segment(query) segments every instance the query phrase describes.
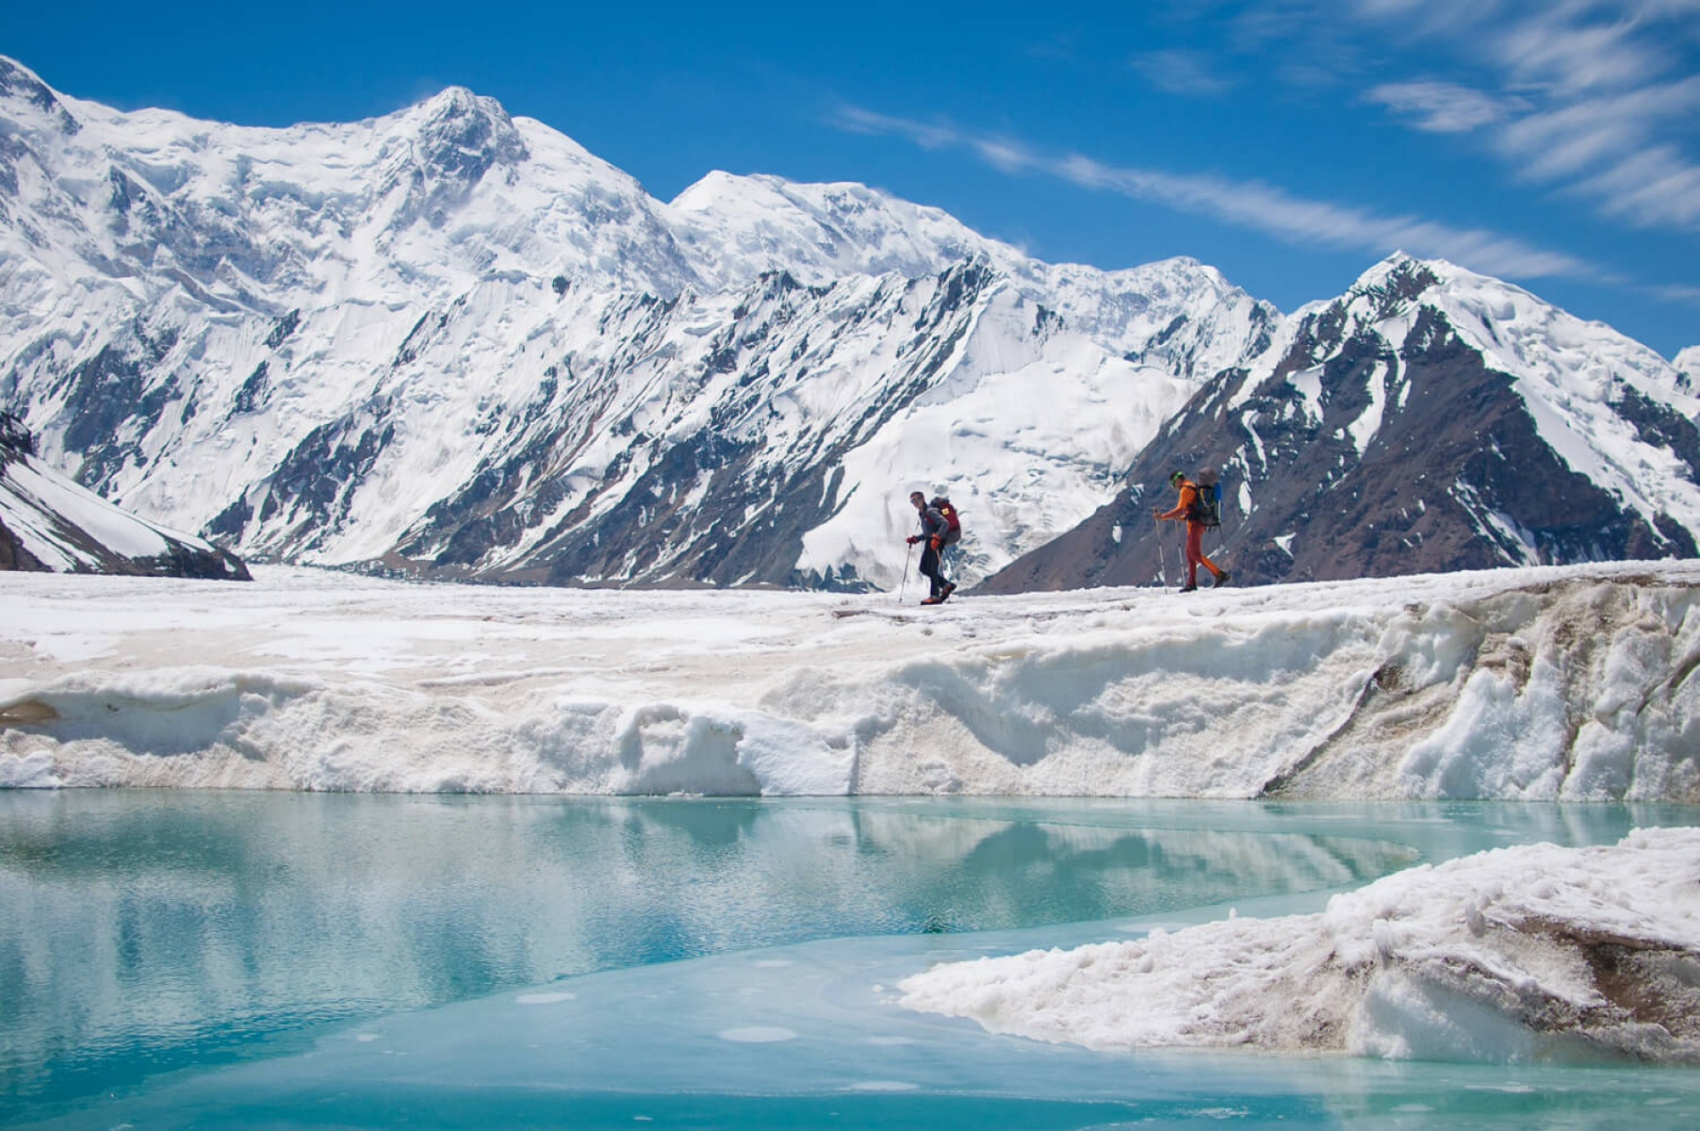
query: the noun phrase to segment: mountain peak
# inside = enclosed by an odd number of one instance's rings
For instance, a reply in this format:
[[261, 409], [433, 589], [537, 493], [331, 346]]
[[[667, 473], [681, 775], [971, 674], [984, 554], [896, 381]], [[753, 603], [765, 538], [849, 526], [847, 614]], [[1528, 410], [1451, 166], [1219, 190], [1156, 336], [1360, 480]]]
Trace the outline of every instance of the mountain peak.
[[1419, 258], [1400, 250], [1391, 254], [1360, 275], [1348, 294], [1397, 291], [1403, 298], [1413, 298], [1428, 288], [1447, 282], [1457, 274], [1458, 270], [1454, 265], [1444, 260]]
[[76, 132], [80, 125], [63, 104], [56, 92], [29, 68], [6, 56], [0, 54], [0, 101], [26, 104], [41, 114], [56, 120], [58, 127], [67, 134]]
[[479, 101], [481, 97], [467, 87], [459, 84], [450, 84], [434, 95], [425, 100], [426, 104], [433, 104], [443, 102], [451, 102], [467, 104]]
[[33, 100], [38, 100], [45, 96], [51, 103], [55, 94], [34, 71], [11, 57], [0, 54], [0, 96], [16, 96], [20, 94]]
[[681, 192], [668, 207], [696, 230], [698, 249], [714, 261], [714, 271], [727, 279], [750, 278], [757, 271], [780, 265], [813, 283], [850, 273], [880, 274], [892, 271], [912, 278], [933, 274], [962, 259], [994, 246], [940, 210], [909, 202], [858, 182], [801, 183], [766, 174], [743, 176], [715, 170]]
[[529, 152], [510, 116], [497, 100], [476, 94], [465, 87], [451, 86], [418, 105], [422, 121], [417, 130], [422, 147], [421, 157], [426, 164], [470, 183], [478, 179], [494, 164], [516, 164], [528, 158]]

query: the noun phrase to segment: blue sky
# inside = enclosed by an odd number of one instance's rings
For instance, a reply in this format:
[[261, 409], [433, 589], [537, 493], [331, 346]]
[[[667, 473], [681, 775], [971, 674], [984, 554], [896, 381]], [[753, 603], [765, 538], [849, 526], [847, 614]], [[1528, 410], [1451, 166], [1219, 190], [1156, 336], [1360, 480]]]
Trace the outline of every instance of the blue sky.
[[1194, 256], [1283, 310], [1340, 293], [1373, 262], [1399, 248], [1515, 281], [1581, 316], [1606, 321], [1666, 354], [1700, 342], [1700, 0], [1162, 0], [1116, 3], [825, 4], [511, 3], [116, 3], [61, 0], [0, 10], [0, 48], [64, 92], [129, 109], [158, 106], [254, 126], [357, 119], [389, 112], [456, 83], [563, 131], [667, 199], [710, 170], [864, 182], [950, 213], [1043, 259], [1122, 267], [1176, 255]]

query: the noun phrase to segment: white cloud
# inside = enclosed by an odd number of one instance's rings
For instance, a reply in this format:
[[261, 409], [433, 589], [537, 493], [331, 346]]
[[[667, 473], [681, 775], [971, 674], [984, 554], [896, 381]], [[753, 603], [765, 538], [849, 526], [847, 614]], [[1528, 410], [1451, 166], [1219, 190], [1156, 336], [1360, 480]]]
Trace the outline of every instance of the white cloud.
[[1668, 147], [1654, 147], [1640, 152], [1585, 181], [1578, 183], [1573, 191], [1602, 200], [1610, 212], [1640, 226], [1653, 227], [1668, 223], [1691, 229], [1700, 229], [1700, 168]]
[[963, 137], [953, 128], [922, 123], [877, 113], [853, 106], [843, 106], [838, 110], [835, 119], [837, 126], [851, 132], [878, 136], [895, 135], [905, 137], [923, 149], [938, 149], [960, 144]]
[[1296, 245], [1358, 251], [1380, 256], [1402, 249], [1416, 255], [1444, 258], [1491, 274], [1521, 278], [1562, 277], [1615, 282], [1603, 269], [1565, 253], [1537, 248], [1510, 237], [1477, 229], [1461, 229], [1420, 217], [1382, 215], [1366, 209], [1298, 197], [1260, 182], [1105, 164], [1079, 154], [1047, 156], [1020, 142], [982, 137], [950, 125], [921, 123], [851, 107], [839, 111], [839, 126], [856, 132], [900, 136], [927, 148], [956, 147], [967, 149], [1006, 173], [1025, 172], [1051, 176], [1091, 190], [1112, 192], [1194, 214], [1205, 215]]
[[1645, 25], [1625, 13], [1598, 19], [1589, 5], [1560, 4], [1509, 22], [1489, 35], [1488, 46], [1514, 82], [1548, 85], [1560, 96], [1572, 96], [1593, 91], [1632, 88], [1651, 76], [1665, 73], [1674, 62], [1668, 49], [1645, 32]]
[[1648, 288], [1648, 293], [1663, 301], [1682, 304], [1700, 308], [1700, 287], [1684, 285], [1666, 285]]
[[1700, 108], [1700, 76], [1552, 107], [1507, 123], [1495, 134], [1494, 147], [1522, 177], [1555, 183], [1567, 191], [1595, 201], [1603, 213], [1642, 228], [1700, 230], [1700, 168], [1674, 137], [1673, 129], [1693, 121]]
[[1373, 88], [1365, 95], [1365, 101], [1385, 106], [1392, 111], [1413, 121], [1416, 128], [1430, 132], [1453, 133], [1468, 132], [1503, 120], [1511, 113], [1528, 105], [1524, 100], [1499, 98], [1471, 89], [1444, 82], [1386, 83]]

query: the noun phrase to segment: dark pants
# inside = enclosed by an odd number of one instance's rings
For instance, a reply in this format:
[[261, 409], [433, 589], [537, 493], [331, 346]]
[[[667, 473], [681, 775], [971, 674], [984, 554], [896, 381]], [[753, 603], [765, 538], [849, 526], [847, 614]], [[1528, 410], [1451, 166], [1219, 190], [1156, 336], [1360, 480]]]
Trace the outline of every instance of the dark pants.
[[929, 579], [931, 596], [936, 598], [941, 595], [946, 582], [941, 566], [941, 554], [928, 543], [926, 543], [922, 552], [919, 568], [920, 572]]

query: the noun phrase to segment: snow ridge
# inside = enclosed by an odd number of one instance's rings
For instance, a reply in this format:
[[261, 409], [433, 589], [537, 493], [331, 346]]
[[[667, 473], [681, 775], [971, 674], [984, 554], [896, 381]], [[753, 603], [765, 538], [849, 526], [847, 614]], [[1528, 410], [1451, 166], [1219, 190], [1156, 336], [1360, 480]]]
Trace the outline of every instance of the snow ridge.
[[0, 569], [60, 572], [97, 572], [249, 579], [244, 564], [200, 538], [151, 523], [125, 512], [43, 464], [35, 455], [33, 438], [12, 416], [0, 412]]

